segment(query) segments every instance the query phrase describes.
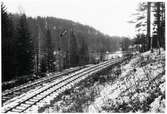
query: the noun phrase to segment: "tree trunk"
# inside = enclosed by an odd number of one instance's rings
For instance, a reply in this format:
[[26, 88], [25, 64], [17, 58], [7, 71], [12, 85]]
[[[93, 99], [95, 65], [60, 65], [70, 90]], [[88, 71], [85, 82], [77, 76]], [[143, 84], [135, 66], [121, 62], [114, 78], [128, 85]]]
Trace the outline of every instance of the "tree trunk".
[[150, 7], [151, 9], [150, 5], [151, 7], [151, 2], [148, 2], [147, 5], [148, 5], [147, 8], [147, 37], [149, 41], [149, 49], [152, 51], [150, 52], [154, 51], [152, 49], [152, 38], [150, 36], [150, 20], [151, 22], [150, 15]]
[[161, 38], [161, 34], [160, 31], [161, 33], [160, 28], [160, 15], [161, 17], [160, 12], [160, 2], [157, 2], [157, 38], [158, 36], [157, 41], [157, 45], [159, 49], [159, 55], [160, 53], [160, 44]]

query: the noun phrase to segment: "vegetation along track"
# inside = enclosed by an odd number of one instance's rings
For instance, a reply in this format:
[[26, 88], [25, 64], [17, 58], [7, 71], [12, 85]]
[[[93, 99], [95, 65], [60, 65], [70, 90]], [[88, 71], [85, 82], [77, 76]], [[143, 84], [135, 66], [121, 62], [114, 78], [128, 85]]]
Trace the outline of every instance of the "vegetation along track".
[[60, 80], [55, 80], [54, 82], [47, 85], [41, 88], [34, 92], [30, 93], [30, 94], [19, 99], [18, 100], [6, 105], [2, 107], [2, 111], [3, 113], [12, 112], [28, 112], [28, 108], [29, 109], [33, 106], [42, 101], [44, 101], [44, 99], [53, 95], [56, 96], [61, 93], [68, 88], [80, 81], [88, 77], [89, 76], [94, 74], [104, 69], [110, 67], [108, 66], [114, 65], [121, 62], [126, 59], [129, 59], [127, 58], [120, 58], [116, 60], [111, 60], [100, 63], [96, 65], [93, 65], [89, 67], [82, 69], [74, 73], [68, 75], [59, 79]]
[[78, 71], [76, 70], [81, 70], [82, 68], [86, 68], [84, 67], [76, 67], [72, 69], [68, 69], [62, 72], [58, 72], [51, 75], [52, 76], [44, 77], [42, 78], [29, 83], [26, 83], [16, 87], [9, 89], [11, 90], [7, 90], [3, 92], [2, 93], [2, 102], [3, 104], [10, 99], [11, 99], [16, 96], [20, 95], [25, 92], [30, 90], [38, 86], [44, 84], [42, 83], [46, 83], [54, 80], [58, 78], [68, 74], [71, 73]]

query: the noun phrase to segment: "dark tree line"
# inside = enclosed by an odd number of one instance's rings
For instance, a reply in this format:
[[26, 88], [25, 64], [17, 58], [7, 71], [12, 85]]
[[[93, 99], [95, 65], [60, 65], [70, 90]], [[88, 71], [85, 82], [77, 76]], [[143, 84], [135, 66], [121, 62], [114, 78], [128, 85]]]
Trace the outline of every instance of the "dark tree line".
[[17, 33], [15, 37], [16, 37], [16, 71], [18, 76], [22, 75], [26, 75], [30, 73], [33, 73], [33, 55], [34, 57], [33, 50], [33, 45], [32, 38], [31, 38], [29, 30], [28, 25], [25, 14], [21, 15], [19, 22], [16, 29]]
[[12, 16], [7, 13], [6, 8], [4, 4], [1, 4], [1, 8], [2, 14], [1, 12], [2, 22], [2, 80], [9, 80], [15, 76], [27, 75], [33, 73], [34, 68], [33, 63], [33, 47], [32, 38], [31, 38], [26, 17], [24, 14], [21, 15], [19, 19], [16, 27], [14, 27], [14, 25], [12, 21], [11, 17]]
[[10, 80], [16, 77], [20, 77], [26, 75], [31, 75], [35, 73], [39, 74], [40, 73], [53, 72], [57, 70], [61, 70], [66, 68], [75, 67], [75, 66], [88, 64], [93, 62], [92, 58], [95, 59], [91, 55], [92, 52], [104, 54], [107, 51], [113, 52], [119, 49], [120, 45], [121, 38], [117, 37], [112, 37], [105, 35], [97, 30], [91, 27], [83, 25], [67, 20], [59, 19], [52, 17], [40, 17], [34, 18], [28, 17], [24, 14], [9, 14], [6, 7], [2, 2], [1, 6], [2, 28], [2, 81]]
[[15, 74], [15, 70], [16, 64], [14, 60], [13, 62], [13, 56], [15, 56], [15, 51], [12, 50], [15, 49], [15, 44], [14, 46], [13, 42], [15, 39], [13, 37], [14, 32], [13, 29], [13, 25], [11, 20], [9, 16], [6, 11], [6, 6], [5, 8], [4, 4], [1, 4], [1, 16], [2, 22], [1, 20], [2, 28], [2, 45], [1, 43], [2, 49], [2, 80], [5, 80], [7, 77], [5, 76], [9, 76], [8, 77], [8, 78], [12, 78], [10, 77]]
[[129, 50], [129, 46], [132, 44], [132, 40], [128, 39], [130, 38], [124, 37], [123, 37], [121, 42], [119, 43], [121, 43], [121, 47], [122, 51], [128, 51]]

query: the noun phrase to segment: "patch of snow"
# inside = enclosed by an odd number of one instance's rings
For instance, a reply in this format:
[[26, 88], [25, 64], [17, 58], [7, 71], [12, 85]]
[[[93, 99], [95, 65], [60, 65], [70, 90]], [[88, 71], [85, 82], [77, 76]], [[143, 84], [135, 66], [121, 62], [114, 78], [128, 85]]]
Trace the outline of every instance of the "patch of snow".
[[158, 111], [160, 106], [160, 102], [161, 96], [160, 96], [154, 100], [155, 101], [150, 104], [151, 110], [149, 111], [154, 112], [160, 112]]
[[163, 83], [162, 84], [161, 83], [159, 87], [161, 92], [165, 94], [165, 89], [166, 85], [167, 84]]

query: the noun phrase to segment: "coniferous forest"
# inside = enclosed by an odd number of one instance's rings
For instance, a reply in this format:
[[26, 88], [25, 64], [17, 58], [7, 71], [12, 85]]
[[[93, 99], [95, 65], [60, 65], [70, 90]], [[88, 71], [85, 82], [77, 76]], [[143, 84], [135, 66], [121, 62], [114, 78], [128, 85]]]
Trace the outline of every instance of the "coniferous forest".
[[133, 40], [134, 45], [135, 44], [139, 44], [142, 45], [141, 50], [143, 52], [150, 50], [153, 52], [153, 48], [157, 48], [158, 49], [162, 48], [165, 49], [165, 3], [163, 2], [141, 2], [140, 4], [139, 2], [138, 8], [137, 8], [135, 13], [131, 15], [136, 19], [131, 20], [130, 23], [134, 23], [135, 24], [136, 32], [136, 36]]
[[1, 5], [2, 29], [2, 79], [3, 81], [10, 80], [17, 77], [22, 77], [22, 76], [49, 72], [60, 71], [67, 68], [94, 63], [95, 63], [96, 59], [96, 55], [103, 55], [106, 51], [113, 52], [119, 50], [120, 46], [121, 38], [116, 36], [115, 37], [111, 37], [100, 32], [92, 27], [78, 23], [68, 20], [51, 17], [41, 17], [39, 16], [34, 18], [26, 16], [24, 13], [18, 14], [12, 14], [7, 11], [7, 7], [2, 3]]

